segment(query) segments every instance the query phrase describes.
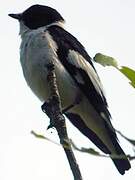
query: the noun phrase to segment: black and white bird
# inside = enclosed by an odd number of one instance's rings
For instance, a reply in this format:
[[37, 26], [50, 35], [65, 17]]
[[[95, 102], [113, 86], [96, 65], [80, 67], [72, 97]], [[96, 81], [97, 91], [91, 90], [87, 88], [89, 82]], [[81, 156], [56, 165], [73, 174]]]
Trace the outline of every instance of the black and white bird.
[[81, 43], [72, 35], [64, 29], [64, 19], [56, 10], [50, 7], [41, 5], [33, 5], [22, 13], [16, 14], [8, 14], [13, 18], [19, 20], [20, 26], [20, 34], [22, 40], [20, 50], [20, 59], [24, 76], [28, 85], [39, 99], [44, 103], [48, 98], [49, 94], [49, 90], [46, 78], [47, 76], [47, 70], [45, 70], [45, 66], [53, 61], [55, 66], [58, 88], [60, 95], [63, 110], [71, 105], [76, 103], [77, 104], [65, 112], [66, 117], [70, 120], [75, 127], [76, 127], [99, 148], [103, 152], [110, 155], [119, 155], [124, 157], [121, 159], [111, 156], [112, 160], [119, 172], [123, 175], [125, 171], [130, 169], [130, 163], [118, 142], [115, 130], [112, 125], [111, 121], [111, 116], [108, 110], [107, 102], [103, 91], [102, 84], [96, 71], [93, 65], [92, 60]]

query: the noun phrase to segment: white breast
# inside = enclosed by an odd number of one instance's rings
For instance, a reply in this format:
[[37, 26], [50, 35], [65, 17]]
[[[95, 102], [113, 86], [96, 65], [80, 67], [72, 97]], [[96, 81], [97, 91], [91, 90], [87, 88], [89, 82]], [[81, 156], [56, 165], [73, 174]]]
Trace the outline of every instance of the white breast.
[[58, 59], [56, 52], [57, 50], [57, 46], [55, 42], [52, 39], [51, 35], [46, 31], [47, 32], [40, 31], [34, 30], [36, 31], [31, 31], [27, 33], [22, 37], [22, 41], [20, 50], [20, 58], [24, 76], [28, 85], [41, 101], [45, 101], [49, 96], [49, 89], [47, 83], [46, 77], [47, 73], [46, 66], [49, 63], [54, 62], [57, 79], [58, 86], [63, 106], [67, 106], [71, 104], [74, 100], [76, 96], [77, 92], [77, 89], [72, 79]]

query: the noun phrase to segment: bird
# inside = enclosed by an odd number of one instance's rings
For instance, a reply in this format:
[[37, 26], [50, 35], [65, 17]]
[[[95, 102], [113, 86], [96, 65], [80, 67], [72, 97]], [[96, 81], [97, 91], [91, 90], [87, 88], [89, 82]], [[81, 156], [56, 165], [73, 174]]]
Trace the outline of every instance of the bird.
[[36, 96], [38, 97], [40, 101], [44, 103], [49, 97], [49, 88], [47, 80], [47, 70], [45, 66], [50, 63], [54, 63], [58, 88], [61, 100], [62, 109], [65, 109], [64, 114], [76, 128], [99, 148], [103, 152], [109, 155], [121, 175], [125, 174], [125, 171], [129, 170], [131, 167], [130, 163], [119, 143], [117, 135], [111, 121], [112, 117], [108, 109], [108, 104], [104, 92], [103, 85], [95, 68], [92, 59], [87, 52], [84, 46], [70, 33], [64, 28], [65, 21], [61, 14], [55, 9], [51, 7], [43, 5], [35, 4], [30, 7], [21, 13], [17, 13], [9, 14], [9, 16], [19, 21], [20, 27], [21, 44], [20, 47], [20, 60], [24, 77], [28, 85]]

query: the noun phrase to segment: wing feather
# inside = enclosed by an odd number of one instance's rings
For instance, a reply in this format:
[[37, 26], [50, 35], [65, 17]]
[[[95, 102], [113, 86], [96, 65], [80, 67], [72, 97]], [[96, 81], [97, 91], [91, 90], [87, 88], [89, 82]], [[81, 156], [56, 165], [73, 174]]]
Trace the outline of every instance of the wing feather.
[[91, 57], [88, 54], [80, 42], [73, 36], [65, 30], [62, 28], [58, 26], [52, 26], [48, 28], [48, 30], [51, 35], [56, 42], [58, 47], [57, 52], [57, 54], [61, 62], [72, 77], [77, 85], [88, 99], [93, 106], [100, 115], [104, 113], [108, 120], [111, 116], [109, 112], [107, 107], [108, 107], [106, 99], [104, 95], [103, 88], [97, 73], [93, 65]]

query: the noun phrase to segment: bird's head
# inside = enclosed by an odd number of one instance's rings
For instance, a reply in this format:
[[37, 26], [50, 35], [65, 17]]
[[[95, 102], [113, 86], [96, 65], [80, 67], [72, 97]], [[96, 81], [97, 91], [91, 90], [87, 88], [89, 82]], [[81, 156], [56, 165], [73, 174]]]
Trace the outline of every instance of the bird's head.
[[64, 20], [62, 16], [54, 9], [50, 7], [41, 5], [34, 5], [32, 6], [27, 9], [22, 13], [16, 14], [9, 14], [9, 16], [18, 20], [19, 20], [19, 22], [24, 24], [27, 27], [32, 30], [35, 29], [37, 29], [44, 26], [47, 26], [54, 23], [60, 22], [64, 22]]

